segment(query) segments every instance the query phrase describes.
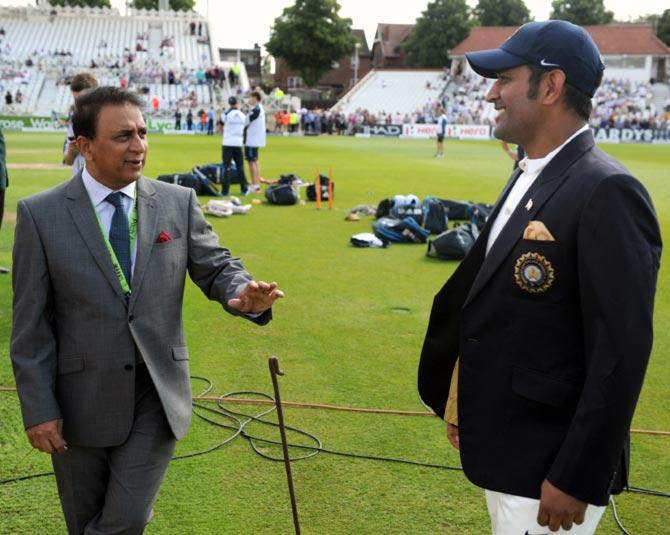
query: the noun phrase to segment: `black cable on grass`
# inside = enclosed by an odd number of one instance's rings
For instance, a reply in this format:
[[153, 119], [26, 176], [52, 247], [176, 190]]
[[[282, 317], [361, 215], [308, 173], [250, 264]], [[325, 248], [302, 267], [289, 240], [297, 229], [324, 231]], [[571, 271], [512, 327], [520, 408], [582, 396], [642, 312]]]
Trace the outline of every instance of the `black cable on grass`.
[[615, 502], [612, 496], [610, 496], [609, 500], [611, 507], [612, 513], [616, 524], [620, 531], [625, 535], [631, 535], [629, 531], [624, 527], [618, 515], [617, 507]]
[[[277, 428], [277, 423], [262, 419], [277, 409], [275, 405], [255, 415], [231, 410], [223, 405], [223, 400], [230, 400], [237, 396], [253, 396], [268, 400], [275, 401], [272, 397], [262, 392], [246, 391], [237, 391], [223, 395], [214, 408], [193, 401], [193, 414], [202, 420], [217, 427], [233, 431], [232, 435], [210, 447], [203, 450], [188, 453], [173, 457], [171, 461], [187, 459], [212, 453], [241, 436], [248, 441], [253, 451], [262, 458], [277, 462], [283, 462], [283, 457], [271, 455], [260, 449], [257, 443], [272, 445], [281, 445], [280, 441], [253, 435], [246, 430], [247, 425], [254, 423]], [[326, 448], [317, 436], [298, 428], [286, 426], [288, 430], [298, 434], [312, 441], [314, 445], [296, 444], [289, 444], [289, 448], [308, 450], [305, 454], [291, 457], [292, 462], [307, 459], [321, 453], [356, 459], [396, 463], [427, 468], [433, 468], [454, 471], [463, 471], [462, 467], [423, 462], [400, 458], [345, 452]], [[0, 479], [0, 485], [29, 480], [53, 475], [53, 472], [43, 472], [4, 479]], [[667, 498], [670, 498], [670, 493], [639, 487], [629, 487], [628, 492]], [[620, 531], [625, 535], [630, 535], [619, 518], [614, 499], [610, 496], [610, 502], [615, 521]], [[197, 397], [205, 396], [214, 389], [214, 384], [209, 378], [191, 375], [191, 379], [203, 381], [207, 384], [204, 389]], [[215, 418], [222, 418], [230, 423], [219, 422]]]

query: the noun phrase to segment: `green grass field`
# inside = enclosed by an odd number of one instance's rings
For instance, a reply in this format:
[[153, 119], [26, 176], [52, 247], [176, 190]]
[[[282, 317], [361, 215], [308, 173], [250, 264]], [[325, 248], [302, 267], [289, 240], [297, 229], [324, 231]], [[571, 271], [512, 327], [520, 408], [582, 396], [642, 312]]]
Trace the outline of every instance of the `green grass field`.
[[[508, 177], [511, 163], [495, 142], [447, 142], [445, 160], [434, 160], [431, 140], [324, 138], [272, 138], [260, 157], [265, 178], [291, 172], [311, 181], [316, 171], [332, 168], [336, 187], [336, 209], [317, 212], [313, 203], [291, 207], [257, 206], [247, 215], [211, 221], [222, 242], [243, 258], [255, 278], [278, 280], [287, 297], [275, 307], [275, 320], [265, 329], [227, 315], [189, 283], [183, 312], [193, 374], [213, 379], [215, 395], [237, 390], [272, 391], [266, 358], [276, 354], [286, 375], [281, 380], [283, 399], [364, 407], [423, 410], [416, 391], [416, 368], [433, 296], [457, 265], [425, 258], [423, 245], [394, 245], [386, 250], [355, 249], [347, 245], [350, 235], [370, 230], [371, 220], [344, 222], [345, 208], [402, 193], [493, 202]], [[320, 454], [292, 465], [303, 532], [309, 535], [364, 534], [490, 534], [483, 494], [459, 472]], [[211, 454], [175, 462], [169, 469], [146, 534], [290, 534], [293, 530], [283, 465], [255, 455], [246, 441], [239, 439]], [[437, 418], [360, 414], [287, 408], [287, 423], [318, 435], [328, 449], [457, 466], [459, 456], [447, 443], [443, 424]], [[0, 534], [43, 534], [65, 533], [53, 477], [0, 485]], [[656, 341], [633, 427], [670, 430], [670, 300], [669, 271], [661, 269], [656, 305]], [[646, 184], [655, 203], [664, 236], [670, 235], [670, 151], [668, 146], [604, 146]], [[49, 470], [49, 457], [31, 450], [24, 436], [15, 393], [0, 393], [0, 479]], [[147, 176], [188, 170], [193, 164], [219, 160], [220, 138], [151, 136]], [[633, 435], [631, 484], [670, 492], [670, 436]], [[68, 179], [69, 169], [12, 169], [5, 222], [0, 233], [0, 265], [11, 265], [15, 201]], [[616, 499], [620, 516], [632, 535], [667, 533], [670, 499], [628, 494]], [[59, 163], [61, 135], [5, 133], [9, 164]], [[11, 321], [11, 277], [0, 274], [0, 385], [14, 385], [8, 353]], [[177, 454], [207, 449], [233, 433], [195, 420], [189, 436], [178, 444]], [[609, 510], [598, 531], [599, 535], [618, 533]], [[277, 439], [277, 430], [254, 424], [248, 431]], [[290, 439], [306, 444], [305, 439], [290, 433]]]

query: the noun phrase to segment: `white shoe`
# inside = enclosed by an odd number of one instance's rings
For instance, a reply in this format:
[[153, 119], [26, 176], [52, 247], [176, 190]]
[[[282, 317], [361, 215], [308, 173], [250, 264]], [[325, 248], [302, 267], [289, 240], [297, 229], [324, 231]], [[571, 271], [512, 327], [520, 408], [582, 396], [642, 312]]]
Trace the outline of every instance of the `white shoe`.
[[233, 204], [228, 201], [224, 201], [210, 200], [204, 205], [203, 210], [204, 213], [212, 215], [219, 217], [230, 217], [233, 212]]
[[236, 205], [232, 206], [232, 213], [235, 214], [247, 214], [252, 207], [250, 203], [245, 205]]

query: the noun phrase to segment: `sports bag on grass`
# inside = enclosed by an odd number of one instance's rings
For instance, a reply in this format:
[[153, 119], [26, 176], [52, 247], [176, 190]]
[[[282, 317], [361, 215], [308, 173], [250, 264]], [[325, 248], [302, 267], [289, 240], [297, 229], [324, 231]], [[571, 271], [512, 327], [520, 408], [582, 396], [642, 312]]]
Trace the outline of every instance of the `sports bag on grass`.
[[465, 257], [473, 245], [478, 234], [476, 227], [472, 224], [466, 223], [444, 232], [428, 242], [428, 246], [426, 255], [433, 258], [437, 258], [445, 260], [459, 260]]
[[437, 198], [429, 196], [424, 199], [422, 203], [423, 219], [423, 227], [432, 234], [437, 235], [447, 230], [448, 221], [448, 217], [445, 212], [442, 202]]
[[419, 225], [413, 218], [407, 217], [403, 220], [387, 217], [382, 217], [373, 223], [374, 234], [381, 239], [392, 242], [403, 243], [425, 243], [430, 233]]
[[439, 199], [449, 220], [470, 220], [473, 203], [465, 201], [458, 201], [446, 199]]
[[270, 204], [281, 205], [295, 205], [298, 201], [298, 194], [295, 188], [287, 184], [273, 184], [266, 189], [264, 194]]
[[[321, 199], [323, 201], [329, 201], [329, 184], [330, 180], [327, 176], [323, 175], [319, 175], [320, 179]], [[312, 184], [309, 184], [306, 189], [307, 199], [310, 201], [316, 201], [316, 183]], [[333, 198], [334, 200], [334, 191], [335, 185], [333, 181], [331, 188], [332, 188]]]
[[157, 180], [169, 183], [175, 184], [194, 189], [196, 195], [203, 195], [220, 196], [220, 193], [211, 185], [206, 177], [193, 173], [174, 173], [176, 174], [162, 175], [158, 176]]
[[407, 195], [396, 195], [391, 199], [391, 203], [389, 216], [398, 219], [403, 220], [408, 217], [413, 218], [420, 226], [423, 222], [423, 213], [421, 204], [417, 196], [411, 194]]

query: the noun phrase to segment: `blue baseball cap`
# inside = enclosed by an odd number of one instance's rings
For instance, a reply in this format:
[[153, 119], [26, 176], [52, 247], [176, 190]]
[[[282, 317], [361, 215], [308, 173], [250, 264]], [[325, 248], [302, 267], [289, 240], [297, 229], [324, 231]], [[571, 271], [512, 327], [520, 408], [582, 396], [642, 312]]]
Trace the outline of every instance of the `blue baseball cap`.
[[466, 53], [465, 55], [472, 69], [483, 77], [496, 78], [499, 72], [525, 64], [532, 64], [548, 70], [559, 69], [565, 73], [567, 83], [592, 98], [600, 83], [605, 66], [597, 46], [587, 32], [581, 27], [566, 21], [558, 20], [551, 20], [543, 22], [531, 22], [523, 25], [498, 48], [494, 49]]

